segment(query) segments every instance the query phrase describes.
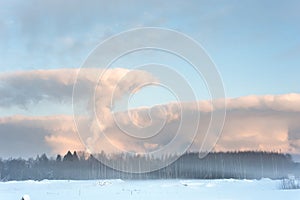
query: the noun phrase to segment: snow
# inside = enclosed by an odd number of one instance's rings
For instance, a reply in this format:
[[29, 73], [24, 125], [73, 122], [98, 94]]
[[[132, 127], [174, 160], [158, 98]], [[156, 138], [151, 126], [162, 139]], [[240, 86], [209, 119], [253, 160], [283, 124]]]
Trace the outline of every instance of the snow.
[[20, 200], [24, 194], [28, 194], [31, 200], [61, 200], [69, 199], [76, 200], [103, 199], [113, 200], [122, 199], [153, 199], [157, 200], [164, 199], [203, 199], [207, 200], [214, 199], [221, 199], [225, 200], [230, 199], [240, 200], [253, 199], [270, 199], [275, 200], [277, 199], [300, 200], [300, 190], [284, 190], [280, 189], [280, 181], [267, 179], [257, 180], [239, 180], [230, 179], [226, 180], [124, 180], [100, 180], [78, 181], [67, 181], [63, 180], [59, 181], [46, 180], [42, 181], [20, 181], [0, 182], [0, 200]]
[[25, 195], [20, 199], [23, 200], [30, 200], [29, 194], [28, 196], [27, 194]]

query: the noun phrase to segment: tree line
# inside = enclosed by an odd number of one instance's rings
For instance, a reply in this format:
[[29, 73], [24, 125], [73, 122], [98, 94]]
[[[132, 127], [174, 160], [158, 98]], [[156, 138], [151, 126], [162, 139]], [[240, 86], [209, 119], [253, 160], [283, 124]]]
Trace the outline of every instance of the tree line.
[[[280, 179], [285, 178], [291, 175], [298, 177], [300, 176], [300, 164], [294, 162], [289, 154], [285, 154], [274, 152], [248, 151], [246, 152], [212, 152], [200, 160], [199, 153], [189, 152], [181, 156], [172, 155], [168, 155], [157, 158], [146, 156], [127, 154], [123, 154], [107, 155], [103, 152], [96, 155], [90, 155], [84, 152], [72, 152], [68, 151], [64, 156], [59, 155], [55, 158], [49, 158], [45, 153], [35, 158], [23, 159], [22, 158], [14, 159], [10, 158], [5, 160], [0, 159], [0, 181], [21, 180], [41, 180], [45, 179], [54, 180], [71, 180], [106, 179], [202, 179], [222, 179], [226, 178], [245, 179], [258, 179], [263, 178]], [[169, 159], [177, 161], [161, 169], [155, 171], [144, 173], [135, 173], [121, 172], [130, 169], [144, 169], [156, 163], [168, 163]], [[115, 168], [109, 167], [98, 160], [104, 160], [111, 165], [123, 170], [121, 171], [115, 170]]]

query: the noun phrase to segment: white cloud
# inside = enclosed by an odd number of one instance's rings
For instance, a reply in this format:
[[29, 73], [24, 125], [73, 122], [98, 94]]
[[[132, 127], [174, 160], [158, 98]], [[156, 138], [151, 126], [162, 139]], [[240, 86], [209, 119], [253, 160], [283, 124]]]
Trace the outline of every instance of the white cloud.
[[[294, 102], [296, 106], [300, 102], [295, 100], [299, 98], [299, 94], [291, 94], [286, 95], [275, 96], [271, 99], [280, 99], [280, 102], [265, 100], [270, 98], [259, 96], [255, 100], [253, 96], [247, 100], [256, 102], [258, 98], [261, 105], [249, 103], [248, 106], [239, 103], [244, 102], [247, 98], [245, 96], [241, 102], [237, 99], [228, 99], [229, 107], [227, 114], [226, 122], [221, 136], [214, 149], [223, 151], [234, 150], [256, 150], [279, 151], [293, 153], [300, 153], [300, 147], [299, 143], [300, 133], [300, 112], [298, 108], [286, 107], [290, 102]], [[13, 151], [13, 155], [22, 154], [30, 149], [33, 142], [39, 144], [40, 147], [35, 149], [37, 154], [45, 151], [53, 153], [64, 153], [67, 149], [76, 150], [81, 150], [85, 149], [79, 139], [71, 116], [34, 117], [16, 116], [9, 117], [0, 119], [0, 132], [2, 140], [0, 147], [2, 152]], [[166, 105], [157, 106], [156, 111], [160, 109], [165, 112], [154, 112], [150, 127], [148, 120], [144, 118], [144, 112], [148, 112], [147, 108], [130, 111], [135, 113], [134, 117], [138, 124], [142, 126], [146, 124], [145, 131], [141, 128], [139, 134], [149, 134], [152, 130], [157, 130], [157, 126], [161, 126], [161, 120], [166, 122], [158, 136], [143, 140], [135, 140], [128, 137], [117, 127], [115, 123], [109, 123], [105, 129], [105, 135], [111, 139], [109, 144], [101, 134], [95, 137], [89, 126], [89, 120], [85, 119], [86, 131], [85, 135], [80, 134], [83, 142], [88, 144], [88, 139], [92, 138], [94, 146], [100, 148], [95, 150], [103, 150], [107, 152], [113, 152], [112, 144], [123, 150], [138, 152], [149, 152], [164, 147], [174, 136], [174, 132], [178, 129], [181, 115], [179, 111], [173, 108], [175, 104], [168, 104]], [[197, 151], [201, 144], [203, 137], [203, 133], [207, 130], [211, 112], [205, 111], [201, 113], [200, 128], [191, 149]], [[129, 130], [133, 130], [130, 121], [125, 113], [119, 113], [118, 118], [120, 123]], [[179, 142], [177, 147], [180, 148], [190, 141], [189, 134], [181, 133]], [[183, 114], [187, 116], [192, 112], [198, 111], [190, 108], [183, 109]], [[240, 105], [239, 107], [235, 105], [233, 110], [230, 105], [233, 101]], [[24, 142], [20, 147], [16, 146], [20, 141]], [[168, 149], [172, 152], [176, 152], [176, 149]], [[189, 127], [184, 127], [185, 130], [189, 130]], [[162, 109], [163, 106], [168, 109]]]
[[[148, 152], [165, 148], [177, 133], [178, 138], [173, 145], [167, 147], [170, 153], [181, 150], [193, 140], [192, 150], [199, 150], [210, 123], [212, 112], [223, 108], [220, 100], [216, 100], [215, 108], [210, 101], [170, 103], [163, 105], [158, 105], [151, 108], [145, 107], [123, 112], [112, 113], [112, 106], [115, 101], [146, 82], [157, 82], [156, 78], [144, 71], [131, 71], [119, 68], [106, 71], [101, 80], [101, 84], [96, 84], [99, 76], [103, 71], [96, 69], [83, 69], [83, 75], [78, 78], [83, 87], [79, 88], [79, 96], [77, 100], [86, 99], [88, 104], [84, 104], [82, 109], [86, 109], [91, 116], [83, 115], [77, 115], [78, 128], [82, 141], [92, 151], [102, 151], [111, 152], [117, 149], [138, 152]], [[286, 94], [282, 95], [249, 96], [226, 100], [227, 119], [221, 136], [214, 150], [267, 150], [300, 153], [299, 141], [300, 137], [300, 94]], [[68, 149], [85, 149], [84, 145], [80, 142], [72, 116], [58, 115], [49, 117], [39, 116], [33, 117], [21, 116], [0, 117], [1, 156], [7, 155], [28, 154], [47, 152], [56, 153], [63, 153]], [[76, 79], [77, 69], [63, 69], [59, 70], [48, 70], [24, 71], [0, 74], [0, 107], [18, 106], [29, 107], [45, 99], [49, 101], [60, 102], [71, 104], [72, 89]], [[213, 131], [206, 141], [214, 143], [214, 139], [218, 134], [215, 129], [217, 127], [211, 127]], [[193, 138], [193, 132], [198, 125], [197, 137]], [[200, 113], [200, 119], [199, 123], [195, 119], [196, 113]], [[32, 141], [37, 144], [35, 148], [31, 147]], [[94, 99], [93, 93], [96, 85], [96, 91]], [[110, 102], [114, 94], [114, 101]], [[94, 104], [96, 112], [94, 116]]]

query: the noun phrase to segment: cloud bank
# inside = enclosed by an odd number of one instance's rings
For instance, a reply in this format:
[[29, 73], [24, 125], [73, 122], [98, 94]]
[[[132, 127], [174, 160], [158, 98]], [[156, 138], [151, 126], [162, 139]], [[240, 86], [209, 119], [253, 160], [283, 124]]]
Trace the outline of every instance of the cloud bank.
[[[82, 125], [78, 127], [74, 124], [73, 115], [36, 116], [23, 116], [17, 115], [0, 118], [0, 147], [1, 157], [18, 156], [33, 156], [45, 152], [51, 154], [64, 153], [68, 150], [86, 150], [93, 146], [92, 151], [100, 151], [113, 152], [115, 148], [132, 152], [151, 152], [166, 147], [175, 136], [179, 137], [178, 143], [168, 150], [174, 152], [191, 141], [194, 141], [189, 150], [198, 151], [209, 125], [212, 111], [222, 109], [222, 104], [218, 102], [214, 108], [210, 101], [186, 102], [172, 102], [168, 104], [133, 109], [133, 110], [111, 113], [111, 107], [110, 96], [115, 95], [117, 100], [136, 87], [145, 82], [158, 81], [149, 73], [142, 71], [129, 71], [125, 69], [117, 69], [109, 70], [107, 75], [104, 75], [101, 84], [94, 83], [100, 70], [96, 69], [87, 72], [79, 81], [83, 81], [82, 95], [89, 95], [92, 87], [96, 85], [96, 98], [85, 107], [90, 115], [91, 104], [95, 103], [97, 120], [91, 119], [89, 115], [78, 115], [77, 119]], [[226, 99], [226, 107], [227, 115], [222, 134], [214, 148], [215, 151], [255, 150], [279, 151], [300, 154], [300, 94], [292, 94], [281, 95], [247, 96], [238, 98]], [[16, 106], [29, 109], [37, 103], [46, 100], [53, 102], [67, 104], [71, 103], [72, 91], [78, 69], [63, 69], [57, 70], [24, 71], [0, 74], [0, 105], [3, 109]], [[188, 131], [193, 131], [194, 113], [200, 113], [200, 120], [198, 124], [197, 134], [195, 138]], [[183, 116], [191, 123], [180, 124]], [[180, 128], [186, 131], [177, 134]], [[134, 137], [145, 138], [145, 139], [133, 139]], [[212, 135], [208, 135], [208, 142]], [[77, 130], [81, 132], [79, 136]]]

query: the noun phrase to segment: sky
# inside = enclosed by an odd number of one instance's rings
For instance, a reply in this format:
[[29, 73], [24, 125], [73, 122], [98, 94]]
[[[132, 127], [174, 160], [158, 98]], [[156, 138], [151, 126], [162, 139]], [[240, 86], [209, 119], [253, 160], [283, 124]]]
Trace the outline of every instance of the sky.
[[[0, 157], [34, 156], [45, 152], [52, 155], [70, 150], [86, 150], [87, 145], [91, 151], [105, 150], [109, 152], [116, 146], [121, 150], [133, 152], [146, 152], [164, 147], [172, 137], [180, 119], [174, 97], [171, 92], [160, 88], [148, 87], [133, 95], [129, 104], [133, 114], [124, 117], [122, 112], [116, 114], [121, 126], [129, 128], [128, 121], [133, 120], [134, 125], [148, 126], [149, 120], [144, 112], [152, 112], [141, 106], [154, 106], [153, 117], [150, 127], [157, 127], [161, 120], [165, 120], [166, 126], [161, 137], [153, 138], [146, 142], [134, 141], [123, 137], [112, 120], [111, 110], [106, 110], [114, 86], [133, 66], [153, 62], [165, 65], [172, 65], [192, 87], [195, 92], [196, 99], [185, 99], [189, 104], [184, 106], [181, 114], [188, 117], [186, 127], [179, 138], [184, 144], [176, 144], [170, 151], [185, 150], [194, 136], [186, 133], [194, 120], [200, 126], [199, 135], [195, 137], [191, 149], [198, 150], [201, 146], [209, 117], [214, 111], [225, 110], [227, 114], [222, 134], [212, 132], [208, 140], [216, 146], [207, 145], [207, 149], [224, 150], [264, 150], [288, 152], [294, 154], [300, 154], [300, 128], [298, 124], [300, 117], [300, 90], [299, 86], [300, 62], [300, 26], [299, 1], [274, 1], [268, 0], [240, 1], [236, 0], [222, 1], [129, 1], [90, 1], [68, 0], [64, 1], [48, 0], [41, 1], [33, 0], [25, 0], [0, 1]], [[96, 109], [101, 115], [100, 125], [94, 120], [77, 119], [78, 126], [73, 122], [72, 93], [77, 71], [99, 43], [112, 36], [121, 32], [140, 27], [157, 27], [170, 29], [184, 33], [199, 43], [213, 61], [222, 79], [225, 91], [227, 108], [221, 105], [211, 109], [209, 105], [210, 94], [206, 87], [205, 82], [197, 76], [188, 64], [177, 57], [166, 53], [148, 50], [137, 52], [121, 58], [112, 65], [112, 77], [108, 77], [103, 88], [97, 88], [102, 96], [95, 100]], [[157, 77], [140, 71], [134, 71], [118, 90], [118, 99], [120, 103], [127, 89], [147, 81], [156, 81]], [[89, 88], [88, 84], [91, 79], [97, 79], [92, 75], [99, 73], [91, 70], [81, 77], [83, 86]], [[96, 134], [103, 130], [113, 144], [103, 143], [104, 139]], [[201, 123], [192, 118], [194, 111], [201, 113], [203, 117]], [[78, 127], [88, 131], [92, 136], [77, 132]], [[82, 89], [80, 94], [87, 95], [81, 99], [89, 98], [87, 90]], [[86, 109], [88, 114], [92, 108], [83, 106], [77, 114], [82, 114], [81, 109]], [[78, 97], [77, 107], [81, 106], [82, 100]], [[117, 106], [116, 111], [125, 111]], [[200, 105], [200, 110], [194, 105]]]

